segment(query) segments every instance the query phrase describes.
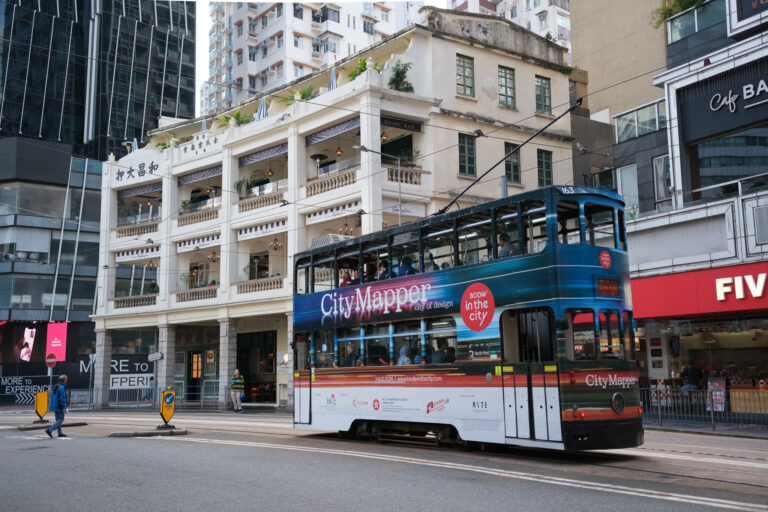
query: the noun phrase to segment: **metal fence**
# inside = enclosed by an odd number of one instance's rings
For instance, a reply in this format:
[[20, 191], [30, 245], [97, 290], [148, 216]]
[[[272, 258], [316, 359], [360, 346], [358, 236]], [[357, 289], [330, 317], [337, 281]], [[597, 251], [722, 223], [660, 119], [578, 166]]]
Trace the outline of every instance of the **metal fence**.
[[698, 429], [725, 430], [734, 429], [768, 433], [768, 389], [729, 389], [721, 391], [707, 390], [692, 390], [685, 392], [679, 389], [673, 389], [652, 387], [640, 389], [643, 408], [643, 421], [645, 426], [661, 426]]

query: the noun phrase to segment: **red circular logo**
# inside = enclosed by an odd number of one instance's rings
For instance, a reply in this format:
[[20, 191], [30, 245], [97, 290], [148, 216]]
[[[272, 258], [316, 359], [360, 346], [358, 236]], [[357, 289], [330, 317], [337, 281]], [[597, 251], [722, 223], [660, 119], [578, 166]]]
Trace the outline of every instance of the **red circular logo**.
[[379, 410], [380, 404], [378, 399], [374, 399], [373, 404], [374, 411], [375, 410]]
[[604, 250], [600, 254], [600, 263], [603, 268], [608, 269], [610, 268], [612, 263], [611, 256], [609, 252]]
[[468, 328], [474, 331], [481, 331], [490, 325], [495, 308], [495, 302], [492, 293], [488, 287], [481, 283], [474, 283], [465, 290], [462, 296], [460, 309], [463, 321]]

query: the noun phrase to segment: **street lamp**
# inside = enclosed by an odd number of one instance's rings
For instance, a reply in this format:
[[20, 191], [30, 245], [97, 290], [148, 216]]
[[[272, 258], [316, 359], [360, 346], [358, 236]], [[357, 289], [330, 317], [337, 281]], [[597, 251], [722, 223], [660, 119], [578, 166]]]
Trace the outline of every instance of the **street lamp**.
[[358, 146], [354, 144], [353, 148], [358, 149], [363, 152], [369, 152], [396, 159], [397, 161], [397, 170], [398, 192], [398, 226], [402, 225], [401, 224], [402, 197], [401, 194], [401, 157], [376, 151], [368, 148], [363, 145]]

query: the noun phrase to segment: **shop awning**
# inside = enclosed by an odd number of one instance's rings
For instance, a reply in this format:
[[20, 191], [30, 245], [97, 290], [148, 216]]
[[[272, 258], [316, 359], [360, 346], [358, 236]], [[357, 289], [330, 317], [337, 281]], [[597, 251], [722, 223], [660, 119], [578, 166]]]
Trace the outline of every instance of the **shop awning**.
[[121, 199], [147, 194], [163, 190], [162, 189], [162, 180], [161, 182], [152, 183], [130, 188], [121, 190], [118, 191], [118, 198]]
[[212, 177], [219, 176], [222, 174], [222, 166], [220, 165], [211, 168], [195, 172], [179, 177], [178, 182], [179, 185], [184, 185], [205, 180]]
[[306, 137], [306, 147], [332, 138], [346, 132], [356, 129], [360, 127], [360, 118], [357, 117], [339, 124], [311, 134]]
[[239, 160], [239, 166], [241, 167], [278, 156], [287, 153], [288, 149], [288, 143], [284, 143], [279, 145], [241, 157]]

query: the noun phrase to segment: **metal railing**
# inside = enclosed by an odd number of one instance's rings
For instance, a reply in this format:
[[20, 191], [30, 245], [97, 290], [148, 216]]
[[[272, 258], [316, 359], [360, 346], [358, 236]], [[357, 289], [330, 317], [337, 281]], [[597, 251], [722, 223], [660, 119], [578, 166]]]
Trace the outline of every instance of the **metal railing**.
[[759, 388], [729, 388], [723, 391], [703, 390], [690, 390], [686, 392], [676, 389], [651, 387], [640, 389], [643, 412], [643, 423], [648, 426], [711, 429], [735, 429], [768, 432], [768, 390]]
[[111, 389], [109, 392], [109, 406], [115, 408], [147, 408], [151, 409], [155, 406], [153, 398], [154, 392], [153, 388], [148, 388], [124, 389]]
[[219, 404], [218, 389], [219, 382], [215, 380], [208, 380], [199, 385], [191, 385], [185, 384], [179, 385], [178, 380], [176, 387], [176, 408], [181, 409], [192, 409], [213, 410], [218, 409]]

